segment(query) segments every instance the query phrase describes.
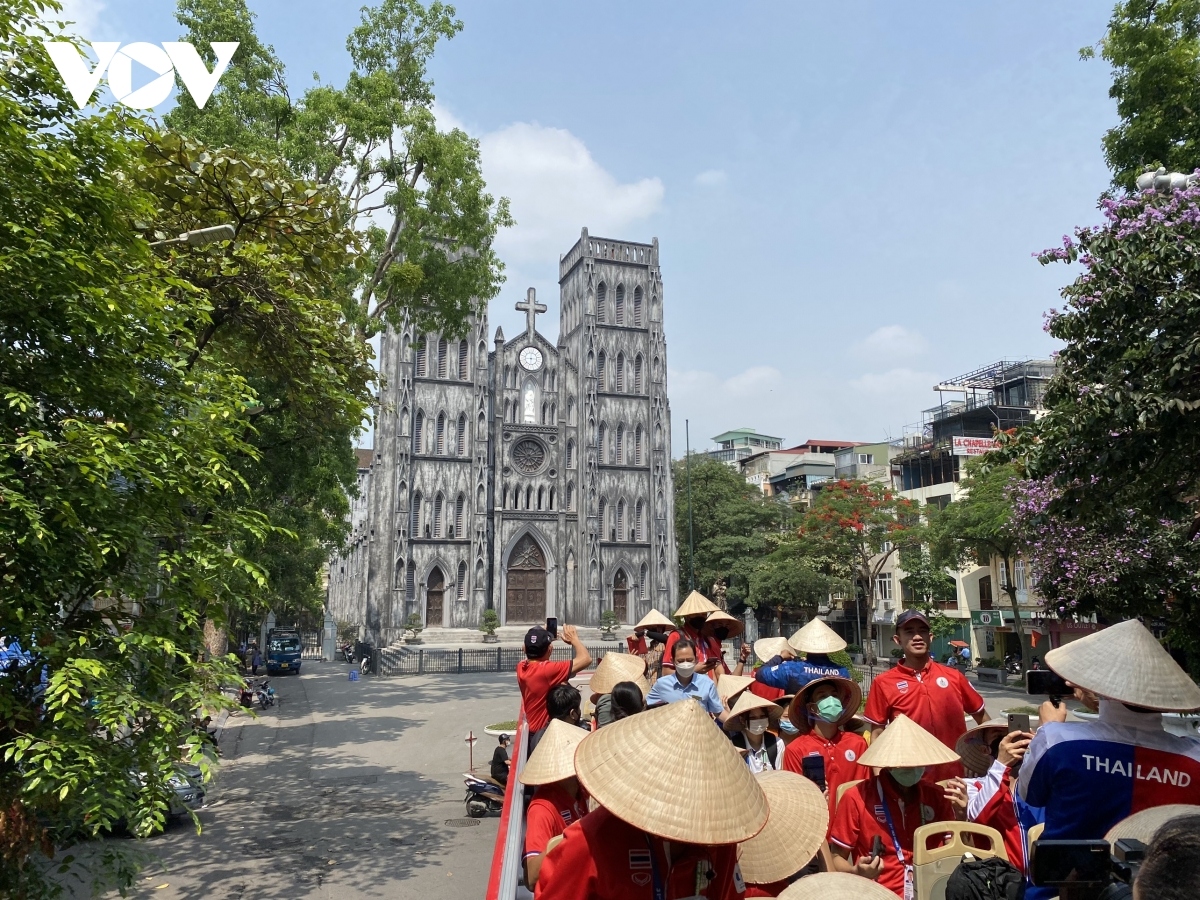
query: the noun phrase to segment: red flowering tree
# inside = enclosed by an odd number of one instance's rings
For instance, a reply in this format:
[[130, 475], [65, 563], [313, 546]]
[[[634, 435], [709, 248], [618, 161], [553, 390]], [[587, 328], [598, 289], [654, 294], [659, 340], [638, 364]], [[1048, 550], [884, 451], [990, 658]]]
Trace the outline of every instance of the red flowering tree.
[[858, 587], [867, 603], [866, 639], [864, 649], [868, 663], [874, 663], [874, 614], [879, 576], [902, 547], [919, 544], [923, 530], [917, 505], [910, 500], [899, 496], [887, 485], [873, 481], [840, 479], [822, 484], [814, 502], [801, 521], [799, 535], [810, 559], [828, 575], [846, 579]]

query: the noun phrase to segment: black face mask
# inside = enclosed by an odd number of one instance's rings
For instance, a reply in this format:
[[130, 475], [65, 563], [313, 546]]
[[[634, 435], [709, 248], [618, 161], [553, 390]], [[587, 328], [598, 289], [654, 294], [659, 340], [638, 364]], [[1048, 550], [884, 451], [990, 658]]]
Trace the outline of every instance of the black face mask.
[[729, 633], [729, 629], [724, 627], [719, 627], [714, 629], [713, 633], [718, 640], [722, 641], [726, 639]]

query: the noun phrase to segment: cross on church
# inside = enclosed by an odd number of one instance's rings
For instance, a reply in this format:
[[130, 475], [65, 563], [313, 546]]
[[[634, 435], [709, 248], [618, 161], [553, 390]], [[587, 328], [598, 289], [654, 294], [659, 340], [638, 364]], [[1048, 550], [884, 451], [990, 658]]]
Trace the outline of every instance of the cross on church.
[[527, 291], [527, 297], [525, 301], [516, 303], [515, 307], [517, 311], [522, 311], [526, 313], [527, 323], [527, 334], [532, 338], [535, 333], [536, 327], [536, 315], [547, 311], [547, 305], [536, 302], [536, 294], [535, 289], [531, 287]]

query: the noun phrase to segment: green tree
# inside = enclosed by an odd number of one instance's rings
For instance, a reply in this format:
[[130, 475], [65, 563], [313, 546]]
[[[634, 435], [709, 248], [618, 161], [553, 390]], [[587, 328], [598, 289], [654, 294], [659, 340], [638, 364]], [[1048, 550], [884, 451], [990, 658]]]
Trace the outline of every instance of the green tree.
[[1079, 263], [1084, 271], [1062, 291], [1065, 308], [1050, 313], [1047, 330], [1064, 344], [1045, 400], [1049, 412], [1027, 433], [1018, 433], [1006, 451], [1024, 466], [1028, 478], [1016, 495], [1016, 514], [1029, 546], [1029, 556], [1050, 612], [1065, 616], [1094, 614], [1113, 621], [1140, 615], [1167, 620], [1171, 644], [1188, 652], [1192, 671], [1200, 675], [1200, 590], [1195, 573], [1200, 570], [1200, 450], [1200, 385], [1197, 336], [1200, 328], [1200, 189], [1140, 194], [1104, 200], [1102, 225], [1077, 230], [1073, 239], [1041, 255], [1041, 262]]
[[491, 245], [498, 229], [511, 224], [507, 200], [493, 201], [480, 173], [478, 143], [460, 130], [439, 131], [433, 112], [434, 93], [426, 68], [439, 42], [450, 39], [464, 27], [451, 6], [414, 0], [384, 0], [362, 10], [361, 21], [346, 40], [352, 66], [343, 88], [317, 82], [295, 98], [288, 89], [285, 66], [258, 37], [245, 0], [179, 0], [177, 14], [186, 40], [206, 49], [212, 41], [241, 41], [226, 74], [201, 112], [183, 91], [178, 105], [165, 119], [170, 128], [214, 146], [232, 146], [259, 158], [280, 157], [296, 176], [340, 191], [348, 226], [364, 231], [365, 243], [345, 269], [345, 315], [364, 339], [389, 324], [413, 321], [415, 333], [464, 334], [469, 318], [499, 290], [503, 268]]
[[901, 580], [902, 590], [907, 592], [903, 599], [906, 607], [919, 609], [929, 618], [932, 636], [936, 638], [947, 637], [956, 631], [957, 623], [942, 612], [939, 604], [957, 601], [957, 587], [953, 577], [942, 567], [935, 564], [927, 547], [920, 545], [901, 548], [899, 556], [899, 565], [904, 574]]
[[846, 585], [816, 570], [804, 552], [804, 548], [793, 532], [777, 535], [768, 535], [766, 539], [769, 552], [755, 563], [749, 577], [749, 596], [747, 604], [758, 609], [773, 609], [781, 629], [784, 610], [806, 610], [809, 618], [816, 613], [816, 608], [827, 601], [832, 590]]
[[[702, 591], [711, 591], [714, 585], [724, 585], [728, 607], [732, 608], [749, 600], [751, 593], [750, 581], [755, 568], [772, 550], [768, 538], [787, 526], [791, 513], [788, 507], [769, 501], [736, 470], [701, 453], [692, 453], [690, 470], [691, 492], [691, 525], [694, 530], [695, 555], [694, 566], [696, 588]], [[689, 548], [688, 474], [685, 460], [673, 462], [676, 528], [680, 564], [679, 577], [681, 596], [688, 594], [692, 564]]]
[[922, 530], [917, 509], [911, 501], [896, 494], [889, 486], [873, 481], [840, 479], [822, 484], [812, 505], [801, 518], [798, 534], [807, 554], [824, 573], [850, 582], [860, 589], [867, 603], [867, 630], [865, 651], [868, 663], [875, 661], [874, 618], [878, 579], [903, 544], [919, 543]]
[[1114, 67], [1114, 79], [1109, 94], [1116, 102], [1120, 123], [1107, 131], [1103, 140], [1104, 152], [1116, 187], [1133, 191], [1135, 178], [1148, 167], [1165, 166], [1170, 169], [1190, 173], [1200, 165], [1200, 0], [1129, 0], [1116, 5], [1106, 33], [1096, 47], [1085, 47], [1080, 55], [1088, 59], [1097, 52]]

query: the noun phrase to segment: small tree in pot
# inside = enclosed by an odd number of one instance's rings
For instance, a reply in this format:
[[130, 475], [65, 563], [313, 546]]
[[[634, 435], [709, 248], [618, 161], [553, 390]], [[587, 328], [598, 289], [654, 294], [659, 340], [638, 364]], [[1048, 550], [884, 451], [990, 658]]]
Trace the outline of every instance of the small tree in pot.
[[606, 610], [602, 612], [600, 623], [603, 640], [616, 640], [615, 631], [619, 626], [620, 622], [616, 614], [613, 610]]
[[496, 643], [499, 639], [495, 632], [500, 624], [500, 619], [496, 610], [488, 608], [482, 614], [479, 629], [484, 634], [483, 641], [486, 643]]
[[[420, 614], [415, 612], [410, 615], [406, 621], [405, 626], [406, 635], [404, 639], [405, 643], [412, 644], [417, 644], [422, 643], [420, 636], [421, 631], [424, 630], [424, 625]], [[411, 631], [411, 637], [407, 636]]]

